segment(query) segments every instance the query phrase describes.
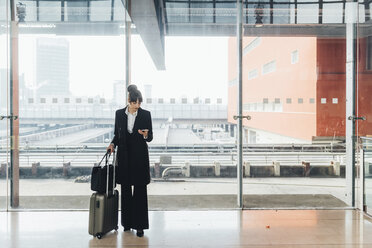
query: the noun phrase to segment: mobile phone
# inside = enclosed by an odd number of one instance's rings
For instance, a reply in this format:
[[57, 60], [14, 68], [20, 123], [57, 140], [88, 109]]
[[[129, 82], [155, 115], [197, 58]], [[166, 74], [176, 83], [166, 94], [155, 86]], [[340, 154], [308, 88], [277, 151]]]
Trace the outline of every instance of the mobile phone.
[[146, 131], [150, 131], [147, 129], [141, 129], [141, 131], [145, 132]]

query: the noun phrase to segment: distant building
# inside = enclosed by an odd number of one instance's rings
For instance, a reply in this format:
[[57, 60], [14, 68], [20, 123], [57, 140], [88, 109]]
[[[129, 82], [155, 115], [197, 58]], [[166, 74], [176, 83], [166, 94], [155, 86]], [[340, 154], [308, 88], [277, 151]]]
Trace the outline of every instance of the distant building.
[[[249, 143], [311, 142], [315, 137], [345, 137], [346, 75], [346, 39], [333, 39], [310, 37], [246, 37], [243, 42], [243, 114], [252, 116], [251, 121], [243, 120], [245, 141]], [[366, 56], [367, 52], [372, 49], [372, 43], [365, 38], [359, 40], [358, 81], [358, 108], [360, 117], [372, 109], [372, 101], [368, 100], [372, 94], [372, 75], [369, 66], [372, 56]], [[230, 123], [237, 123], [232, 117], [237, 114], [236, 39], [230, 38], [229, 43], [229, 58], [228, 119]], [[359, 122], [358, 130], [360, 135], [372, 135], [372, 122]], [[277, 49], [280, 43], [280, 50]]]
[[150, 84], [145, 84], [144, 87], [144, 96], [142, 96], [146, 99], [151, 99], [152, 97], [152, 85]]
[[126, 95], [125, 82], [122, 80], [118, 80], [114, 82], [113, 87], [113, 99], [114, 103], [120, 106], [124, 106], [126, 105], [125, 98], [126, 100], [125, 93]]
[[49, 38], [38, 38], [36, 46], [36, 82], [37, 96], [59, 95], [70, 95], [69, 86], [69, 42], [65, 39], [57, 38], [59, 39]]

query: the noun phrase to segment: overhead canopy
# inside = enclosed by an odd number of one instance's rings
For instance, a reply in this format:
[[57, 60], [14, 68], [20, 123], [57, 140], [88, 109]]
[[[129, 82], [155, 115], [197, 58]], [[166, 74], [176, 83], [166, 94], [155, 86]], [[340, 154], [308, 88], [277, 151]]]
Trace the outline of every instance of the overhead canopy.
[[[161, 70], [165, 68], [164, 57], [164, 36], [236, 36], [236, 0], [131, 0], [131, 18], [134, 24], [133, 32], [140, 35], [156, 67]], [[372, 26], [370, 14], [371, 0], [359, 0], [359, 10], [348, 10], [346, 0], [274, 0], [252, 1], [244, 0], [244, 36], [300, 36], [331, 37], [346, 37], [345, 18], [353, 11], [358, 14], [359, 28], [358, 32], [360, 37], [372, 35]], [[123, 4], [124, 0], [25, 0], [21, 1], [26, 8], [24, 22], [20, 23], [20, 33], [46, 33], [60, 35], [117, 35], [124, 34], [124, 21], [126, 12]], [[0, 25], [0, 32], [6, 32], [6, 25]], [[5, 22], [5, 16], [0, 16], [0, 21]]]

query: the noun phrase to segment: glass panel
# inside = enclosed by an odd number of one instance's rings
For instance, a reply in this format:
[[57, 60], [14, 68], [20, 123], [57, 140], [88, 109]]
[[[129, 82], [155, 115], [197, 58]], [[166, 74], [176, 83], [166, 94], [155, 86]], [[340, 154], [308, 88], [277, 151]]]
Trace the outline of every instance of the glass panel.
[[[9, 35], [7, 27], [9, 23], [8, 20], [7, 9], [8, 5], [6, 0], [0, 0], [0, 116], [7, 116], [8, 114], [7, 104], [8, 94], [8, 44], [7, 40], [9, 37]], [[0, 210], [3, 210], [7, 208], [7, 203], [6, 199], [7, 195], [7, 165], [9, 161], [8, 128], [8, 124], [7, 126], [8, 119], [1, 118], [0, 123]]]
[[125, 16], [124, 12], [125, 13], [122, 1], [120, 0], [115, 0], [114, 15], [114, 20], [117, 21], [123, 21], [125, 17]]
[[182, 23], [189, 22], [189, 4], [187, 3], [180, 3], [166, 2], [167, 16], [167, 21], [170, 23]]
[[343, 14], [343, 3], [337, 3], [328, 4], [324, 3], [323, 6], [323, 23], [341, 23], [343, 22], [342, 18], [343, 20], [342, 12]]
[[[337, 207], [342, 208], [347, 206], [345, 172], [345, 79], [346, 47], [345, 34], [336, 33], [337, 27], [330, 25], [319, 27], [319, 5], [309, 1], [298, 1], [297, 12], [283, 12], [282, 6], [274, 1], [273, 25], [268, 21], [263, 21], [263, 25], [257, 25], [257, 15], [266, 11], [254, 12], [256, 21], [255, 25], [247, 25], [243, 42], [243, 115], [251, 115], [251, 120], [243, 120], [244, 132], [243, 173], [244, 208], [318, 208]], [[237, 123], [232, 118], [236, 113], [236, 85], [229, 84], [228, 119], [230, 123]], [[342, 23], [342, 12], [326, 12], [327, 22]], [[232, 61], [229, 66], [229, 81], [233, 82], [236, 77], [236, 61]], [[279, 23], [289, 22], [292, 13], [299, 24], [293, 29]], [[228, 52], [236, 55], [236, 38], [230, 38]], [[321, 29], [327, 30], [324, 34]]]
[[307, 0], [298, 0], [297, 11], [297, 23], [318, 23], [318, 17], [319, 5], [317, 4], [312, 4], [308, 3], [311, 1]]
[[[125, 23], [107, 23], [107, 18], [96, 20], [92, 23], [87, 22], [87, 1], [65, 1], [65, 20], [70, 22], [56, 28], [39, 29], [35, 31], [34, 26], [25, 19], [25, 23], [19, 22], [19, 83], [20, 135], [19, 139], [20, 155], [19, 207], [14, 209], [88, 209], [91, 192], [89, 176], [93, 165], [102, 157], [113, 134], [113, 120], [116, 109], [123, 106], [114, 101], [116, 93], [120, 92], [115, 87], [123, 82], [125, 75], [125, 50], [124, 29], [117, 29]], [[51, 7], [55, 7], [57, 2], [40, 1], [40, 16], [40, 20], [45, 26], [56, 20], [52, 16], [61, 17], [61, 12], [46, 12]], [[122, 4], [118, 6], [115, 16], [124, 16]], [[108, 8], [95, 6], [105, 13]], [[3, 161], [3, 147], [0, 160]], [[1, 189], [5, 188], [1, 180]], [[46, 14], [50, 14], [50, 18], [46, 18]], [[99, 119], [104, 121], [94, 122]], [[103, 31], [102, 26], [107, 27]], [[111, 16], [111, 6], [109, 12]]]
[[149, 144], [151, 167], [154, 165], [153, 180], [148, 187], [150, 209], [211, 209], [236, 208], [236, 171], [235, 162], [232, 158], [235, 139], [232, 135], [233, 131], [226, 118], [227, 113], [225, 85], [227, 76], [227, 37], [204, 37], [190, 33], [189, 37], [165, 37], [165, 71], [158, 71], [154, 66], [151, 57], [147, 55], [145, 42], [137, 35], [133, 35], [133, 63], [132, 81], [136, 83], [142, 91], [144, 99], [143, 108], [150, 111], [153, 121], [154, 140]]
[[76, 1], [71, 1], [65, 2], [66, 8], [65, 7], [66, 16], [66, 20], [70, 22], [82, 22], [87, 21], [89, 17], [88, 12], [89, 11], [88, 4], [87, 0], [78, 0]]
[[111, 20], [111, 1], [93, 1], [91, 2], [90, 3], [90, 20], [93, 21], [106, 21]]
[[371, 101], [372, 87], [372, 27], [369, 7], [367, 3], [359, 3], [359, 16], [363, 15], [364, 18], [360, 18], [357, 32], [358, 34], [358, 52], [359, 56], [358, 61], [356, 95], [357, 97], [356, 116], [361, 118], [356, 123], [356, 128], [357, 136], [362, 139], [357, 139], [357, 147], [360, 147], [364, 149], [364, 158], [357, 157], [364, 160], [364, 178], [365, 210], [372, 216], [372, 103]]
[[362, 145], [364, 152], [363, 162], [364, 164], [364, 194], [365, 200], [364, 204], [366, 212], [371, 215], [372, 215], [372, 138], [365, 137], [361, 139], [363, 143]]
[[61, 21], [61, 2], [51, 1], [41, 1], [39, 4], [39, 20], [42, 21]]

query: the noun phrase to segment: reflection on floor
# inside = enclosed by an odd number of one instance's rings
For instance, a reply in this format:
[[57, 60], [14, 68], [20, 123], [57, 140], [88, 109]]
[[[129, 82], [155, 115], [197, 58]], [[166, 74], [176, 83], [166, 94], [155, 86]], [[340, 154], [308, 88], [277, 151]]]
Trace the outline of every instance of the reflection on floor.
[[94, 238], [88, 234], [88, 212], [0, 212], [0, 219], [1, 247], [33, 248], [48, 247], [48, 248], [61, 247], [73, 248], [78, 247], [195, 247], [304, 247], [372, 247], [372, 220], [355, 210], [247, 210], [243, 211], [234, 210], [230, 211], [150, 211], [150, 229], [145, 231], [145, 236], [141, 238], [136, 237], [135, 231], [123, 233], [122, 228], [117, 232], [111, 232], [100, 240]]

